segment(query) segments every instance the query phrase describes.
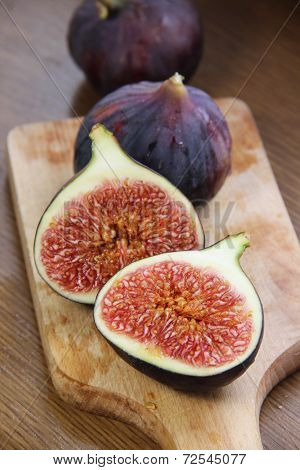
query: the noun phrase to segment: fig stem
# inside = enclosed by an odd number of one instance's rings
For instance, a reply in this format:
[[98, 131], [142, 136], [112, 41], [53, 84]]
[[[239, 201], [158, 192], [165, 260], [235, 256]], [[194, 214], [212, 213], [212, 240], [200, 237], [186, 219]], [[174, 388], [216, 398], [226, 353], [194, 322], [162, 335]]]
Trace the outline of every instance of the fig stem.
[[217, 247], [222, 247], [222, 249], [227, 249], [230, 254], [235, 258], [239, 260], [246, 248], [250, 246], [250, 244], [249, 240], [246, 236], [245, 232], [242, 232], [235, 235], [228, 236], [224, 239], [215, 245]]
[[173, 76], [163, 82], [161, 89], [170, 93], [174, 96], [181, 97], [185, 97], [187, 93], [187, 89], [183, 83], [184, 77], [177, 72], [173, 75]]
[[183, 85], [184, 77], [185, 76], [183, 76], [177, 72], [169, 79], [172, 83], [172, 84], [177, 85]]
[[128, 0], [101, 0], [101, 3], [106, 7], [111, 10], [116, 10], [121, 9], [126, 5], [127, 1]]
[[[121, 179], [123, 170], [128, 164], [128, 160], [131, 161], [130, 157], [125, 154], [121, 148], [117, 140], [113, 134], [106, 127], [100, 123], [94, 125], [89, 135], [92, 142], [92, 157], [89, 163], [92, 169], [91, 162], [100, 162], [104, 160], [107, 165], [108, 169], [117, 179]], [[114, 158], [112, 162], [109, 157], [113, 152]]]

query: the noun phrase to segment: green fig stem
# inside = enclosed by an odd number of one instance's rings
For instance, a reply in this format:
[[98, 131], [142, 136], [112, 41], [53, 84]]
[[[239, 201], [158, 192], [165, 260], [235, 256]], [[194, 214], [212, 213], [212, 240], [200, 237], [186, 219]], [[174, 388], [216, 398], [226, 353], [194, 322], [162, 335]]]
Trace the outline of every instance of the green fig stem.
[[[130, 157], [122, 150], [119, 143], [113, 133], [108, 130], [103, 124], [99, 123], [94, 125], [89, 135], [92, 142], [92, 157], [90, 161], [91, 165], [97, 162], [105, 161], [108, 168], [117, 179], [120, 179], [121, 173], [119, 175], [119, 171], [122, 171], [124, 164], [128, 165], [127, 161], [132, 161]], [[114, 156], [113, 163], [111, 162], [109, 157], [112, 153]]]
[[99, 16], [101, 20], [105, 20], [109, 17], [110, 13], [110, 11], [114, 11], [122, 9], [126, 4], [128, 0], [96, 0], [96, 4], [98, 11]]
[[246, 248], [250, 246], [250, 242], [248, 238], [246, 236], [245, 232], [242, 232], [235, 235], [231, 235], [222, 240], [218, 243], [217, 242], [216, 247], [222, 247], [222, 250], [225, 249], [236, 259], [239, 260]]
[[116, 10], [121, 9], [126, 5], [127, 1], [128, 0], [100, 0], [100, 4], [101, 3], [106, 7], [111, 10]]
[[110, 144], [115, 142], [115, 139], [113, 135], [105, 126], [100, 123], [98, 123], [93, 126], [89, 136], [92, 142], [92, 160], [98, 159], [99, 157], [103, 158], [103, 148], [106, 148], [108, 142]]
[[93, 143], [94, 142], [98, 139], [108, 136], [111, 138], [113, 135], [113, 133], [106, 128], [103, 124], [99, 123], [96, 123], [92, 128], [89, 135], [89, 136]]

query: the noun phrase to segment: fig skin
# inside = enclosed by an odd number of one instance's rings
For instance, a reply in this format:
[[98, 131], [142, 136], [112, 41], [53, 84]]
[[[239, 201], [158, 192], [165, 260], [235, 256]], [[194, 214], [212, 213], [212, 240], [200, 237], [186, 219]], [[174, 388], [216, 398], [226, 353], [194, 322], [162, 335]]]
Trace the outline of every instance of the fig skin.
[[76, 10], [70, 23], [67, 38], [70, 52], [75, 62], [82, 69], [93, 86], [103, 95], [108, 93], [125, 84], [137, 82], [143, 80], [158, 81], [166, 79], [178, 70], [189, 79], [195, 71], [202, 56], [203, 42], [203, 32], [195, 8], [186, 0], [85, 0]]
[[87, 164], [91, 157], [91, 151], [88, 133], [95, 123], [101, 122], [114, 133], [124, 150], [141, 163], [166, 177], [190, 199], [196, 204], [208, 200], [214, 196], [221, 187], [231, 168], [231, 138], [226, 121], [218, 107], [210, 96], [198, 88], [183, 85], [181, 75], [177, 74], [162, 83], [144, 82], [125, 86], [101, 99], [86, 116], [80, 128], [75, 146], [74, 170], [79, 171]]
[[212, 375], [202, 376], [184, 375], [161, 368], [149, 363], [130, 355], [126, 352], [109, 341], [108, 342], [118, 355], [126, 362], [140, 372], [159, 382], [167, 385], [179, 391], [197, 393], [197, 392], [210, 391], [228, 385], [245, 373], [245, 372], [254, 362], [261, 344], [263, 336], [263, 331], [264, 327], [262, 327], [260, 338], [255, 349], [247, 359], [234, 367], [223, 372]]

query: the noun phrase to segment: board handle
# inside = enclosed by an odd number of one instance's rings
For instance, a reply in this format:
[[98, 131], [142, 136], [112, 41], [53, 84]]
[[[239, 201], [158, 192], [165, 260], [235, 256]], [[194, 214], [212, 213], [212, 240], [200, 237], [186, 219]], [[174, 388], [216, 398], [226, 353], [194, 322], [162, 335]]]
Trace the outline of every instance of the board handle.
[[300, 341], [297, 341], [279, 356], [270, 362], [270, 366], [265, 370], [257, 364], [255, 373], [247, 371], [242, 377], [232, 384], [217, 391], [197, 396], [179, 397], [178, 402], [171, 403], [163, 408], [161, 418], [171, 436], [176, 449], [234, 449], [238, 450], [247, 449], [263, 449], [260, 433], [259, 420], [261, 406], [268, 393], [282, 380], [300, 368]]
[[175, 449], [262, 449], [259, 427], [259, 415], [256, 404], [257, 388], [251, 382], [241, 391], [241, 384], [232, 386], [206, 395], [190, 396], [181, 401], [184, 405], [165, 408], [162, 412], [162, 420], [172, 437]]

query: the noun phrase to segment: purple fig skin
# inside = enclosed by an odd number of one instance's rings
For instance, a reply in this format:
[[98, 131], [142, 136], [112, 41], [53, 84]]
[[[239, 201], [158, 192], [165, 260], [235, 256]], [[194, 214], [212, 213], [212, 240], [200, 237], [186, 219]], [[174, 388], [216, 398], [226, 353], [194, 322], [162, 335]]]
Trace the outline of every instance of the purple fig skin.
[[94, 124], [101, 122], [116, 136], [124, 150], [137, 161], [166, 177], [186, 195], [195, 205], [203, 203], [213, 197], [222, 185], [231, 167], [231, 137], [224, 117], [214, 101], [205, 92], [190, 86], [184, 86], [180, 75], [176, 74], [170, 79], [161, 83], [142, 82], [138, 84], [125, 86], [101, 99], [86, 116], [77, 136], [74, 165], [75, 172], [81, 170], [91, 158], [91, 143], [88, 135]]
[[134, 83], [144, 80], [155, 81], [165, 80], [177, 71], [189, 79], [196, 69], [202, 55], [203, 43], [203, 31], [195, 8], [186, 0], [85, 0], [76, 10], [70, 23], [68, 34], [68, 43], [70, 52], [74, 60], [85, 73], [88, 79], [103, 96], [125, 84]]
[[120, 357], [126, 362], [137, 370], [150, 377], [175, 389], [180, 391], [196, 393], [203, 392], [211, 392], [216, 389], [227, 385], [231, 383], [239, 377], [244, 374], [247, 369], [253, 364], [259, 350], [263, 335], [263, 328], [259, 340], [255, 349], [247, 359], [241, 363], [226, 371], [212, 375], [202, 376], [197, 376], [185, 375], [170, 371], [151, 364], [130, 355], [120, 348], [108, 341], [108, 342]]

